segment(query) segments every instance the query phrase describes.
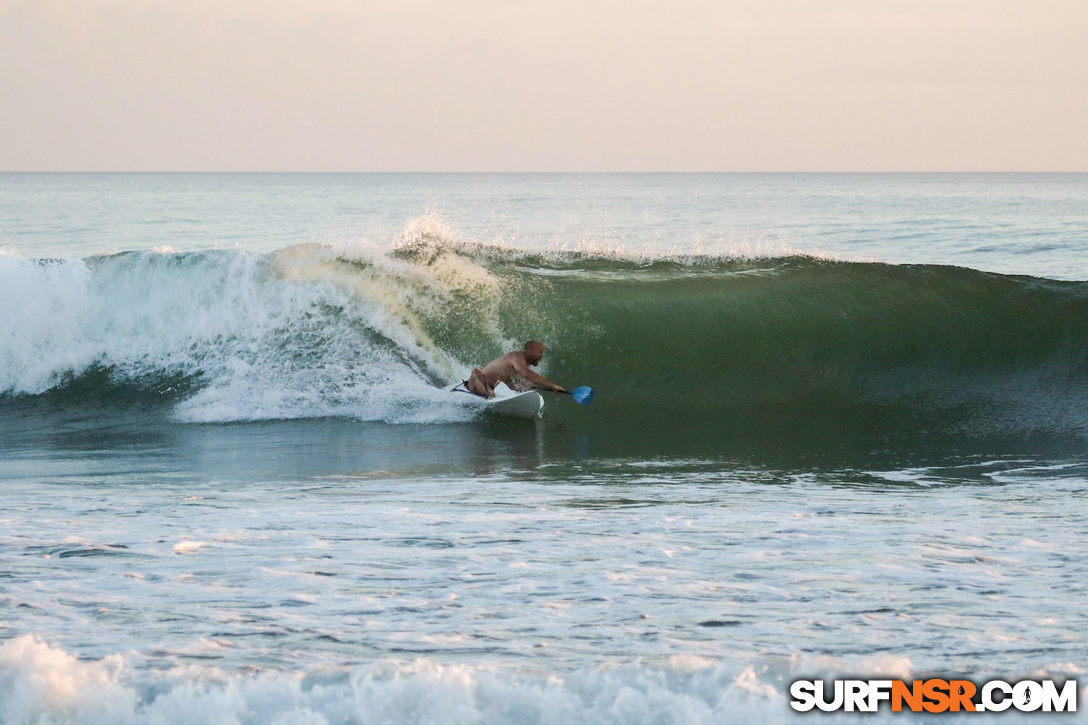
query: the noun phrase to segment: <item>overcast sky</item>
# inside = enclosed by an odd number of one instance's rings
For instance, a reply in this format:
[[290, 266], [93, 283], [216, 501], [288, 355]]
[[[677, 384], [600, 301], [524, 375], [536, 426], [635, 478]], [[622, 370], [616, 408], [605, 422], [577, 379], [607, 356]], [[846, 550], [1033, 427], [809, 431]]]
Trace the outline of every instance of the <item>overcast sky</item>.
[[260, 170], [341, 171], [696, 170], [745, 171], [1088, 170], [1088, 0], [534, 0], [0, 0], [0, 170]]

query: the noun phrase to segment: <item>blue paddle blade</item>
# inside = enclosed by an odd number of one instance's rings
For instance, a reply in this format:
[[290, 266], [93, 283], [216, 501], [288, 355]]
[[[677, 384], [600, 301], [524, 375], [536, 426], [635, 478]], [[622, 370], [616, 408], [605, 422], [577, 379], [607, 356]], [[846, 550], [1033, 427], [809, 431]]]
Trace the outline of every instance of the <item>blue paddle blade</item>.
[[594, 399], [594, 391], [589, 386], [582, 386], [574, 389], [571, 393], [575, 401], [581, 405], [587, 405]]

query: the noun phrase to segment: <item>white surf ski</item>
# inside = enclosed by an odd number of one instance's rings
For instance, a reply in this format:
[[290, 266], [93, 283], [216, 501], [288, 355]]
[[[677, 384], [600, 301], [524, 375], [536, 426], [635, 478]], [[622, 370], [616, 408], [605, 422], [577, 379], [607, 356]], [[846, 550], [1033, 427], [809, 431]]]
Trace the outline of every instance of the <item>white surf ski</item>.
[[487, 398], [473, 395], [473, 400], [489, 414], [493, 414], [523, 418], [532, 418], [540, 416], [544, 403], [543, 397], [535, 390], [521, 392], [513, 390], [504, 383], [500, 382], [495, 388], [495, 397]]

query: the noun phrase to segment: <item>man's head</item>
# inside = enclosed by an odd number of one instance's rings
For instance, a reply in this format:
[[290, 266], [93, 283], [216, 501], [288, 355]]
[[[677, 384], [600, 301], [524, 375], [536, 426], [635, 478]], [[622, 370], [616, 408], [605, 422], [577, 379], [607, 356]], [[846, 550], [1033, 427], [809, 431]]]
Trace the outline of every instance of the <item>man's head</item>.
[[539, 340], [530, 340], [524, 344], [524, 352], [527, 364], [536, 366], [540, 361], [546, 350], [545, 346]]

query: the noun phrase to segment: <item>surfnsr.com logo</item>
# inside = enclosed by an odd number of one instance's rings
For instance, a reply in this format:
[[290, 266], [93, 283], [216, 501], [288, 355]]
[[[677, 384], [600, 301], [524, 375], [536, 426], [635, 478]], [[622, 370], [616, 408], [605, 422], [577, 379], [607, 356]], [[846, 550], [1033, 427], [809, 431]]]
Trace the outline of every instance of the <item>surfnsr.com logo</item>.
[[817, 709], [821, 711], [875, 712], [887, 702], [892, 712], [1000, 712], [1012, 709], [1022, 712], [1076, 712], [1078, 691], [1076, 680], [1067, 680], [1060, 686], [1053, 680], [1007, 682], [1000, 680], [991, 680], [978, 686], [968, 679], [933, 679], [911, 681], [875, 679], [866, 680], [854, 679], [834, 680], [831, 684], [820, 680], [796, 680], [790, 686], [790, 706], [796, 711], [807, 712]]

